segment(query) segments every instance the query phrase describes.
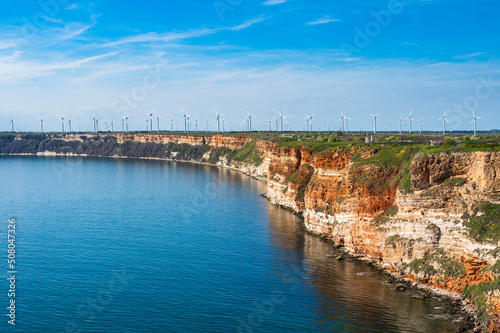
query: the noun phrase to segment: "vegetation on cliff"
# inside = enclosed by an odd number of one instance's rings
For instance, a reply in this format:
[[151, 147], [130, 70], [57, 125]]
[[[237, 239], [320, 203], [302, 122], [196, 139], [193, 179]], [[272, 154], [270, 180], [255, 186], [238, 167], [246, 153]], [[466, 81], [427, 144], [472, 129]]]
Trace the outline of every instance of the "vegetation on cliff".
[[500, 240], [500, 204], [493, 204], [489, 202], [483, 202], [478, 205], [473, 207], [473, 213], [471, 214], [465, 213], [462, 217], [465, 221], [465, 226], [467, 227], [470, 237], [479, 242], [485, 242], [497, 245]]
[[414, 260], [408, 265], [403, 265], [403, 270], [408, 269], [410, 273], [415, 275], [419, 281], [423, 281], [436, 280], [438, 283], [448, 278], [452, 278], [457, 280], [463, 276], [466, 272], [465, 265], [455, 260], [443, 249], [439, 248], [434, 252], [425, 256], [424, 258]]

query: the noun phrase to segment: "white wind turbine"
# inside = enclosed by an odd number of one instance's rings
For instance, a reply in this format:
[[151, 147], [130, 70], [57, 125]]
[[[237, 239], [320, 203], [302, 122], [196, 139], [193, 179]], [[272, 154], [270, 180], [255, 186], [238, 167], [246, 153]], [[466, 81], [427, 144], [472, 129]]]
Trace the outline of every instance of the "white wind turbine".
[[15, 120], [13, 119], [11, 119], [9, 123], [10, 126], [11, 124], [11, 132], [15, 132], [14, 129], [14, 124]]
[[447, 118], [446, 117], [447, 110], [446, 109], [443, 115], [443, 117], [437, 119], [439, 120], [443, 120], [443, 136], [447, 135], [446, 134], [446, 122], [449, 122]]
[[470, 124], [474, 123], [474, 135], [476, 135], [476, 131], [477, 119], [484, 119], [481, 117], [477, 117], [474, 112], [475, 111], [472, 111], [473, 117], [473, 118]]
[[309, 116], [305, 115], [304, 118], [306, 121], [306, 131], [309, 131], [309, 123], [310, 119]]
[[157, 124], [157, 131], [159, 134], [160, 130], [160, 121], [161, 117], [157, 114], [156, 116]]
[[153, 116], [155, 108], [153, 108], [153, 110], [149, 113], [145, 113], [145, 115], [149, 116], [149, 121], [150, 127], [147, 126], [146, 129], [147, 132], [153, 132]]
[[62, 133], [64, 133], [64, 114], [61, 118]]
[[399, 120], [398, 119], [399, 125], [399, 133], [402, 134], [402, 126], [403, 120], [403, 116], [402, 114]]
[[418, 121], [420, 124], [420, 134], [422, 134], [423, 121], [424, 117], [423, 117]]
[[41, 133], [45, 132], [43, 130], [43, 119], [46, 117], [41, 117], [40, 119], [39, 117], [40, 123], [40, 131]]
[[215, 110], [216, 118], [215, 120], [216, 124], [216, 128], [217, 132], [220, 132], [220, 116], [222, 115], [218, 114], [218, 113], [216, 109]]
[[377, 133], [377, 129], [376, 125], [377, 117], [380, 116], [380, 113], [376, 114], [378, 115], [374, 115], [370, 113], [370, 114], [373, 118], [374, 128], [374, 133]]
[[343, 110], [341, 110], [341, 116], [337, 122], [341, 122], [341, 132], [344, 132], [344, 123], [345, 117], [343, 113]]
[[247, 111], [247, 118], [249, 121], [249, 130], [251, 133], [252, 129], [252, 118], [253, 118], [257, 117], [254, 115], [250, 115], [248, 109]]
[[344, 116], [344, 117], [346, 124], [346, 132], [347, 134], [349, 130], [348, 129], [348, 121], [351, 120], [352, 120], [352, 118], [348, 118]]
[[125, 122], [125, 116], [122, 116], [122, 120], [121, 118], [122, 122], [122, 132], [126, 131], [125, 130], [125, 124], [124, 126]]
[[269, 130], [271, 133], [272, 129], [272, 123], [273, 119], [267, 119], [265, 120], [269, 122]]
[[184, 121], [184, 132], [188, 132], [187, 123], [188, 118], [189, 120], [190, 114], [189, 115], [185, 113], [184, 108], [182, 109]]
[[171, 119], [170, 117], [171, 125], [171, 132], [173, 132], [174, 117], [172, 117]]
[[72, 131], [72, 127], [71, 129], [72, 125], [72, 119], [69, 119], [68, 122], [69, 133], [73, 132]]
[[411, 135], [412, 131], [412, 122], [411, 124], [412, 120], [414, 123], [415, 121], [412, 117], [412, 111], [411, 109], [409, 117], [405, 118], [405, 120], [409, 119], [409, 132]]

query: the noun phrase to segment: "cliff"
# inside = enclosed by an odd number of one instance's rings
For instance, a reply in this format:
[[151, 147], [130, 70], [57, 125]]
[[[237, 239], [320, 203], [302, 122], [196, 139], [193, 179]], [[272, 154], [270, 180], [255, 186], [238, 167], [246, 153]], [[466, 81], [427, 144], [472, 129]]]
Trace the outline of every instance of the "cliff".
[[353, 255], [370, 261], [387, 271], [420, 284], [463, 295], [477, 306], [478, 326], [497, 332], [500, 327], [500, 151], [456, 151], [443, 149], [434, 151], [414, 146], [378, 146], [333, 145], [329, 150], [308, 145], [292, 145], [244, 136], [215, 135], [125, 134], [120, 133], [111, 135], [0, 135], [0, 154], [43, 154], [50, 153], [117, 157], [154, 158], [212, 164], [235, 169], [256, 178], [266, 180], [268, 185], [267, 196], [272, 202], [288, 208], [304, 216], [304, 225], [309, 231], [327, 237]]

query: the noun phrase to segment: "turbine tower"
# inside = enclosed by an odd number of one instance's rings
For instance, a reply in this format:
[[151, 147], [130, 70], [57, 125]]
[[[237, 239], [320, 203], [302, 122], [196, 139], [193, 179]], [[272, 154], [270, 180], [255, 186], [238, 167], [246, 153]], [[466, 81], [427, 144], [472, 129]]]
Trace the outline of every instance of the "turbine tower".
[[220, 132], [220, 116], [222, 115], [218, 114], [218, 113], [216, 109], [215, 110], [216, 118], [215, 123], [216, 121], [216, 131], [219, 132]]
[[419, 120], [420, 126], [420, 134], [422, 134], [422, 130], [423, 122], [424, 117], [423, 117]]
[[125, 124], [124, 126], [125, 117], [123, 115], [121, 121], [122, 119], [122, 132], [126, 131], [125, 130], [125, 126], [124, 128]]
[[43, 121], [44, 117], [40, 118], [39, 117], [40, 123], [40, 132], [43, 133]]
[[402, 128], [403, 116], [402, 114], [399, 120], [398, 119], [399, 123], [399, 133], [402, 134]]
[[341, 122], [341, 131], [343, 134], [344, 130], [344, 121], [345, 117], [343, 113], [343, 110], [341, 110], [341, 116], [337, 122]]
[[62, 128], [62, 133], [64, 133], [64, 114], [61, 118], [62, 124], [61, 122]]
[[250, 115], [247, 109], [247, 117], [249, 118], [247, 118], [249, 121], [249, 130], [251, 133], [252, 129], [252, 118], [253, 118], [257, 117], [254, 115]]
[[348, 121], [352, 119], [353, 118], [348, 118], [344, 116], [344, 118], [346, 122], [346, 133], [348, 133]]
[[14, 132], [15, 132], [14, 129], [14, 124], [15, 120], [13, 119], [11, 119], [9, 123], [11, 126], [11, 131]]
[[411, 109], [409, 117], [405, 118], [405, 120], [409, 119], [409, 131], [410, 135], [412, 133], [412, 129], [411, 122], [414, 121], [412, 122], [416, 121], [412, 118], [412, 111]]
[[72, 131], [71, 124], [72, 126], [72, 119], [69, 119], [68, 122], [69, 133], [73, 132]]
[[474, 123], [474, 135], [476, 135], [476, 131], [477, 119], [484, 119], [481, 117], [477, 117], [474, 112], [475, 111], [472, 111], [473, 117], [473, 118], [470, 124]]
[[153, 130], [153, 116], [155, 109], [154, 107], [153, 110], [149, 113], [147, 113], [145, 114], [149, 116], [149, 122], [150, 126], [148, 129], [148, 127], [146, 128], [147, 132], [151, 132], [152, 134]]
[[380, 113], [379, 113], [376, 115], [374, 115], [370, 113], [370, 114], [373, 118], [374, 126], [374, 133], [377, 133], [376, 121], [378, 116], [380, 116]]
[[184, 121], [184, 132], [187, 132], [187, 120], [189, 116], [189, 115], [186, 114], [184, 110], [184, 108], [182, 109]]
[[173, 127], [174, 117], [172, 117], [171, 119], [170, 117], [171, 125], [171, 132], [173, 132]]
[[288, 119], [288, 118], [283, 116], [281, 112], [281, 111], [278, 110], [280, 116], [279, 119], [281, 132], [283, 132], [283, 119]]
[[128, 119], [130, 117], [126, 116], [125, 118], [126, 124], [125, 122], [126, 126], [126, 132], [130, 131], [129, 130], [129, 126]]
[[160, 130], [160, 118], [161, 118], [158, 114], [156, 115], [157, 121], [157, 131], [159, 134]]
[[267, 119], [265, 120], [269, 122], [269, 130], [271, 133], [272, 129], [272, 120], [274, 119]]
[[443, 117], [437, 119], [439, 120], [443, 120], [443, 136], [447, 135], [446, 134], [446, 122], [449, 122], [447, 118], [446, 117], [447, 110], [446, 109], [443, 115]]

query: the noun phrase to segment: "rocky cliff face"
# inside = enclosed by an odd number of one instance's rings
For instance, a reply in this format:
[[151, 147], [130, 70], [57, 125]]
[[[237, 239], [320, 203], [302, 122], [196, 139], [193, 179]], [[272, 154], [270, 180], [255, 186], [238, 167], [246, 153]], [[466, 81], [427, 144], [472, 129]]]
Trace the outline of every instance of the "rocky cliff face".
[[[274, 202], [303, 214], [306, 228], [312, 232], [330, 238], [353, 254], [377, 262], [387, 270], [422, 284], [429, 284], [451, 292], [464, 293], [476, 302], [480, 309], [481, 320], [487, 325], [489, 312], [498, 322], [499, 299], [500, 249], [498, 224], [500, 216], [496, 215], [500, 202], [500, 152], [466, 152], [410, 155], [399, 163], [385, 163], [379, 155], [385, 153], [377, 149], [338, 151], [313, 154], [306, 148], [292, 149], [275, 148], [266, 154], [271, 158], [268, 197]], [[395, 149], [394, 154], [408, 154], [412, 148]]]
[[238, 170], [258, 179], [266, 180], [268, 185], [267, 197], [274, 203], [288, 208], [304, 216], [304, 225], [309, 231], [329, 238], [352, 254], [376, 263], [388, 271], [422, 284], [465, 295], [478, 306], [481, 325], [500, 328], [500, 157], [500, 152], [448, 152], [425, 154], [410, 146], [388, 147], [348, 148], [319, 152], [307, 147], [288, 148], [278, 146], [271, 141], [257, 140], [247, 136], [233, 136], [225, 135], [203, 136], [156, 134], [128, 134], [120, 133], [103, 137], [94, 135], [66, 135], [62, 137], [41, 139], [19, 136], [0, 141], [0, 153], [42, 153], [47, 150], [59, 153], [75, 153], [92, 155], [140, 157], [180, 160], [213, 164]]

